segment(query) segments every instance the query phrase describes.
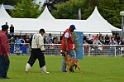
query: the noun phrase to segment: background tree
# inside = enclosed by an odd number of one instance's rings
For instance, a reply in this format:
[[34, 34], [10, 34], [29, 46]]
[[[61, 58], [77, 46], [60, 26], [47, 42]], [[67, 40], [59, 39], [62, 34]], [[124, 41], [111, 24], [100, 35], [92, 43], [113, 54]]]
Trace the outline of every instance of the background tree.
[[101, 0], [98, 7], [100, 14], [110, 23], [115, 26], [119, 28], [121, 28], [121, 18], [120, 13], [123, 9], [124, 11], [124, 3], [123, 3], [119, 0]]
[[53, 5], [55, 6], [57, 10], [53, 10], [52, 13], [52, 14], [55, 18], [59, 18], [74, 19], [78, 19], [78, 9], [81, 8], [81, 12], [82, 14], [81, 18], [85, 20], [86, 19], [87, 19], [94, 9], [96, 5], [97, 6], [98, 5], [100, 0], [68, 0], [64, 3]]
[[[124, 10], [124, 0], [66, 0], [66, 2], [58, 3], [60, 4], [56, 4], [53, 6], [57, 9], [51, 11], [53, 16], [58, 19], [78, 19], [78, 9], [81, 8], [81, 16], [82, 20], [86, 20], [92, 13], [95, 7], [96, 6], [97, 6], [100, 13], [105, 19], [106, 20], [113, 25], [119, 28], [121, 28], [121, 20], [120, 11]], [[2, 0], [1, 2], [0, 0], [0, 3], [6, 3], [13, 4], [17, 2], [18, 1], [18, 2], [14, 7], [17, 9], [14, 11], [12, 11], [11, 15], [14, 17], [21, 17], [26, 18], [24, 17], [30, 18], [34, 18], [38, 17], [41, 13], [43, 11], [39, 10], [37, 9], [39, 9], [39, 5], [37, 4], [35, 4], [34, 0]]]
[[15, 5], [14, 6], [16, 10], [12, 10], [11, 13], [12, 17], [23, 18], [34, 18], [38, 17], [41, 13], [43, 11], [39, 10], [40, 5], [39, 7], [40, 3], [38, 4], [36, 4], [34, 0], [22, 0], [19, 4], [19, 2]]
[[55, 18], [64, 19], [78, 19], [78, 10], [79, 8], [83, 8], [83, 4], [84, 0], [71, 0], [67, 1], [65, 3], [57, 4], [53, 5], [57, 8], [57, 10], [53, 10], [52, 13], [52, 14]]
[[21, 0], [0, 0], [0, 4], [13, 5], [14, 5], [18, 2], [21, 2]]
[[83, 8], [84, 6], [82, 13], [82, 19], [85, 20], [91, 15], [96, 5], [97, 7], [99, 5], [99, 1], [101, 0], [85, 0], [84, 4]]
[[96, 6], [97, 6], [100, 13], [105, 19], [106, 20], [113, 25], [119, 28], [121, 28], [121, 20], [120, 11], [124, 10], [124, 0], [68, 0], [67, 2], [55, 5], [53, 6], [55, 6], [57, 10], [53, 10], [52, 13], [52, 15], [56, 18], [61, 19], [59, 18], [72, 19], [77, 19], [78, 17], [78, 9], [81, 8], [81, 16], [82, 20], [86, 20], [92, 13], [95, 7]]

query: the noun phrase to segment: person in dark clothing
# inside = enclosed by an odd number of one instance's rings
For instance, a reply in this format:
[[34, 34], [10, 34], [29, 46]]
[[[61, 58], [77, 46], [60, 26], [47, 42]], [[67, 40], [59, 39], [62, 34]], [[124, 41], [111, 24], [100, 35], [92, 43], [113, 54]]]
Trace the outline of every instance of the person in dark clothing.
[[118, 34], [117, 36], [116, 34], [115, 39], [117, 42], [117, 44], [119, 44], [121, 40], [120, 36]]
[[0, 79], [9, 79], [7, 75], [8, 69], [9, 69], [10, 61], [8, 56], [10, 53], [10, 48], [8, 40], [7, 35], [6, 35], [8, 31], [8, 25], [2, 25], [2, 31], [0, 31]]
[[121, 50], [124, 57], [124, 39], [122, 39], [119, 44], [120, 46], [121, 44]]
[[14, 37], [14, 28], [13, 24], [11, 24], [10, 29], [10, 34], [11, 32]]
[[108, 45], [109, 45], [110, 41], [110, 36], [109, 38], [108, 33], [105, 37], [105, 44]]

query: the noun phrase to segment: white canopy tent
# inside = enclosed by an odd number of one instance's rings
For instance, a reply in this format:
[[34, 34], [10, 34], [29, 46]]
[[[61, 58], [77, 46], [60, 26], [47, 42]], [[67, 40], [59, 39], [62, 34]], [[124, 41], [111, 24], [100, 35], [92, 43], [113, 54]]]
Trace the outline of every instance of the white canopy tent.
[[51, 14], [48, 9], [46, 5], [45, 8], [41, 15], [36, 19], [40, 19], [47, 20], [51, 20], [55, 19]]
[[[111, 31], [121, 31], [121, 29], [117, 28], [116, 27], [112, 25], [101, 16], [99, 12], [97, 7], [96, 6], [93, 12], [89, 17], [87, 20], [88, 22], [91, 21], [97, 22], [101, 23], [99, 24], [104, 23], [104, 25], [99, 27], [100, 28], [105, 27], [106, 25], [106, 27], [111, 29]], [[96, 24], [96, 26], [97, 26], [97, 25]]]
[[99, 13], [97, 9], [96, 11], [96, 7], [92, 15], [86, 20], [79, 20], [63, 19], [55, 19], [50, 13], [47, 7], [46, 6], [43, 12], [37, 19], [29, 18], [11, 18], [10, 20], [9, 16], [7, 19], [7, 16], [3, 18], [0, 19], [0, 25], [2, 25], [6, 23], [4, 22], [8, 22], [8, 25], [13, 24], [15, 28], [15, 31], [20, 32], [39, 32], [37, 31], [41, 28], [43, 28], [47, 31], [49, 31], [57, 33], [63, 32], [66, 29], [72, 24], [74, 24], [75, 25], [77, 29], [76, 31], [84, 32], [84, 34], [97, 34], [99, 33], [112, 35], [112, 33], [111, 32], [113, 27], [103, 18], [102, 17]]
[[10, 19], [11, 17], [6, 11], [2, 3], [0, 10], [0, 18], [6, 18]]
[[77, 30], [76, 31], [84, 32], [84, 34], [87, 33], [96, 34], [100, 33], [104, 34], [108, 34], [111, 35], [111, 30], [104, 25], [104, 23], [99, 24], [106, 27], [104, 28], [99, 28], [99, 26], [95, 26], [95, 29], [93, 25], [98, 25], [99, 23], [100, 22], [95, 22], [91, 21], [87, 22], [86, 20], [79, 20], [81, 21], [77, 20], [61, 20], [55, 19], [54, 21], [52, 20], [48, 20], [34, 19], [24, 18], [26, 19], [22, 18], [14, 18], [10, 19], [4, 19], [1, 21], [0, 19], [0, 24], [2, 24], [6, 22], [7, 20], [9, 24], [10, 23], [14, 25], [16, 31], [29, 32], [29, 31], [31, 32], [35, 31], [35, 32], [39, 30], [40, 28], [44, 28], [45, 30], [51, 32], [49, 31], [53, 32], [52, 31], [57, 33], [57, 34], [64, 31], [66, 29], [72, 24], [74, 24], [75, 25]]

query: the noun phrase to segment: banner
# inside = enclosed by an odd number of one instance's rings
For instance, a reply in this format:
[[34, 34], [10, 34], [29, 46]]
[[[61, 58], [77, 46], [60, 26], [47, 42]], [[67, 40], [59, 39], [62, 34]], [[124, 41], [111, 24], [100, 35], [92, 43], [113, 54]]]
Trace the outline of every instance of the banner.
[[76, 58], [79, 59], [83, 59], [84, 52], [83, 49], [83, 32], [75, 32], [77, 37], [76, 38], [74, 42], [75, 42], [75, 46], [77, 46], [76, 53]]

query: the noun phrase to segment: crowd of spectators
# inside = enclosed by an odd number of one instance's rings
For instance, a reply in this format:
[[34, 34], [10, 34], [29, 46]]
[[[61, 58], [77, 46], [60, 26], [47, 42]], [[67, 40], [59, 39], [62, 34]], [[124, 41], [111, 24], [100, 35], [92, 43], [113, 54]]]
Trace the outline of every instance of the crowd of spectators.
[[[103, 45], [124, 45], [124, 39], [121, 40], [120, 36], [118, 34], [112, 35], [111, 36], [107, 34], [103, 36], [102, 34], [97, 34], [94, 36], [90, 34], [86, 36], [85, 34], [83, 38], [84, 40], [83, 39], [84, 43], [85, 44], [89, 45], [87, 44], [93, 45], [95, 44], [96, 45], [95, 41], [96, 41], [97, 38], [100, 42], [99, 43]], [[28, 49], [30, 45], [29, 46], [31, 39], [31, 38], [33, 34], [28, 34], [26, 33], [22, 35], [18, 34], [9, 33], [8, 35], [8, 39], [10, 44], [10, 46], [14, 46], [15, 47], [14, 50], [19, 51], [20, 46], [26, 46]], [[44, 42], [45, 44], [49, 44], [49, 46], [44, 47], [46, 48], [46, 52], [48, 52], [48, 54], [52, 52], [55, 52], [52, 54], [58, 54], [56, 53], [59, 47], [58, 45], [53, 45], [56, 44], [61, 44], [61, 38], [60, 36], [52, 35], [50, 32], [48, 35], [47, 33], [44, 37]], [[85, 46], [87, 45], [84, 46], [86, 52], [87, 51], [88, 53], [89, 46]], [[114, 44], [110, 41], [112, 41], [112, 37], [115, 43]], [[15, 51], [12, 53], [16, 53]], [[24, 43], [26, 44], [21, 44]], [[29, 52], [28, 50], [27, 52]], [[21, 51], [20, 53], [22, 53]]]
[[[10, 53], [14, 53], [18, 54], [23, 53], [20, 51], [20, 47], [24, 46], [22, 47], [24, 48], [25, 47], [29, 50], [31, 39], [31, 38], [33, 34], [28, 34], [26, 33], [22, 35], [18, 34], [9, 33], [8, 35], [8, 39], [10, 44], [11, 49], [13, 47], [15, 48], [12, 50], [15, 50]], [[53, 50], [54, 48], [54, 50], [58, 48], [59, 47], [53, 44], [60, 44], [61, 42], [60, 37], [58, 36], [52, 36], [52, 35], [50, 32], [47, 36], [47, 33], [44, 37], [44, 42], [45, 44], [49, 44], [50, 45], [46, 47], [46, 50], [50, 49], [48, 50]], [[30, 51], [25, 51], [28, 52]]]
[[111, 36], [107, 34], [104, 36], [101, 34], [97, 34], [94, 36], [93, 36], [90, 34], [87, 36], [84, 35], [84, 40], [89, 44], [93, 44], [93, 41], [96, 40], [97, 37], [99, 41], [100, 40], [101, 43], [105, 45], [109, 45], [112, 37], [113, 39], [114, 37], [114, 41], [115, 40], [117, 45], [119, 45], [121, 42], [122, 41], [119, 35], [120, 34], [114, 34]]
[[[89, 47], [90, 48], [92, 52], [93, 50], [96, 54], [96, 50], [98, 52], [99, 51], [102, 51], [103, 47], [106, 49], [109, 49], [109, 52], [106, 54], [113, 55], [115, 54], [115, 47], [116, 49], [116, 50], [120, 50], [121, 53], [121, 50], [123, 54], [124, 50], [124, 45], [123, 47], [124, 43], [124, 39], [120, 39], [122, 38], [118, 35], [120, 34], [115, 34], [111, 35], [111, 36], [107, 34], [103, 36], [102, 34], [97, 34], [94, 36], [90, 34], [87, 36], [84, 35], [84, 45], [85, 43], [84, 48], [86, 53], [87, 52], [89, 51]], [[102, 49], [100, 50], [100, 44], [101, 46]], [[90, 44], [90, 47], [89, 46]]]
[[[27, 33], [23, 35], [18, 34], [14, 35], [10, 33], [9, 35], [8, 33], [8, 38], [10, 45], [17, 44], [26, 43], [30, 43], [31, 38], [33, 34], [27, 34]], [[47, 44], [60, 44], [61, 42], [60, 41], [60, 37], [58, 36], [52, 36], [52, 35], [50, 32], [48, 36], [45, 35], [44, 38], [44, 43]]]

